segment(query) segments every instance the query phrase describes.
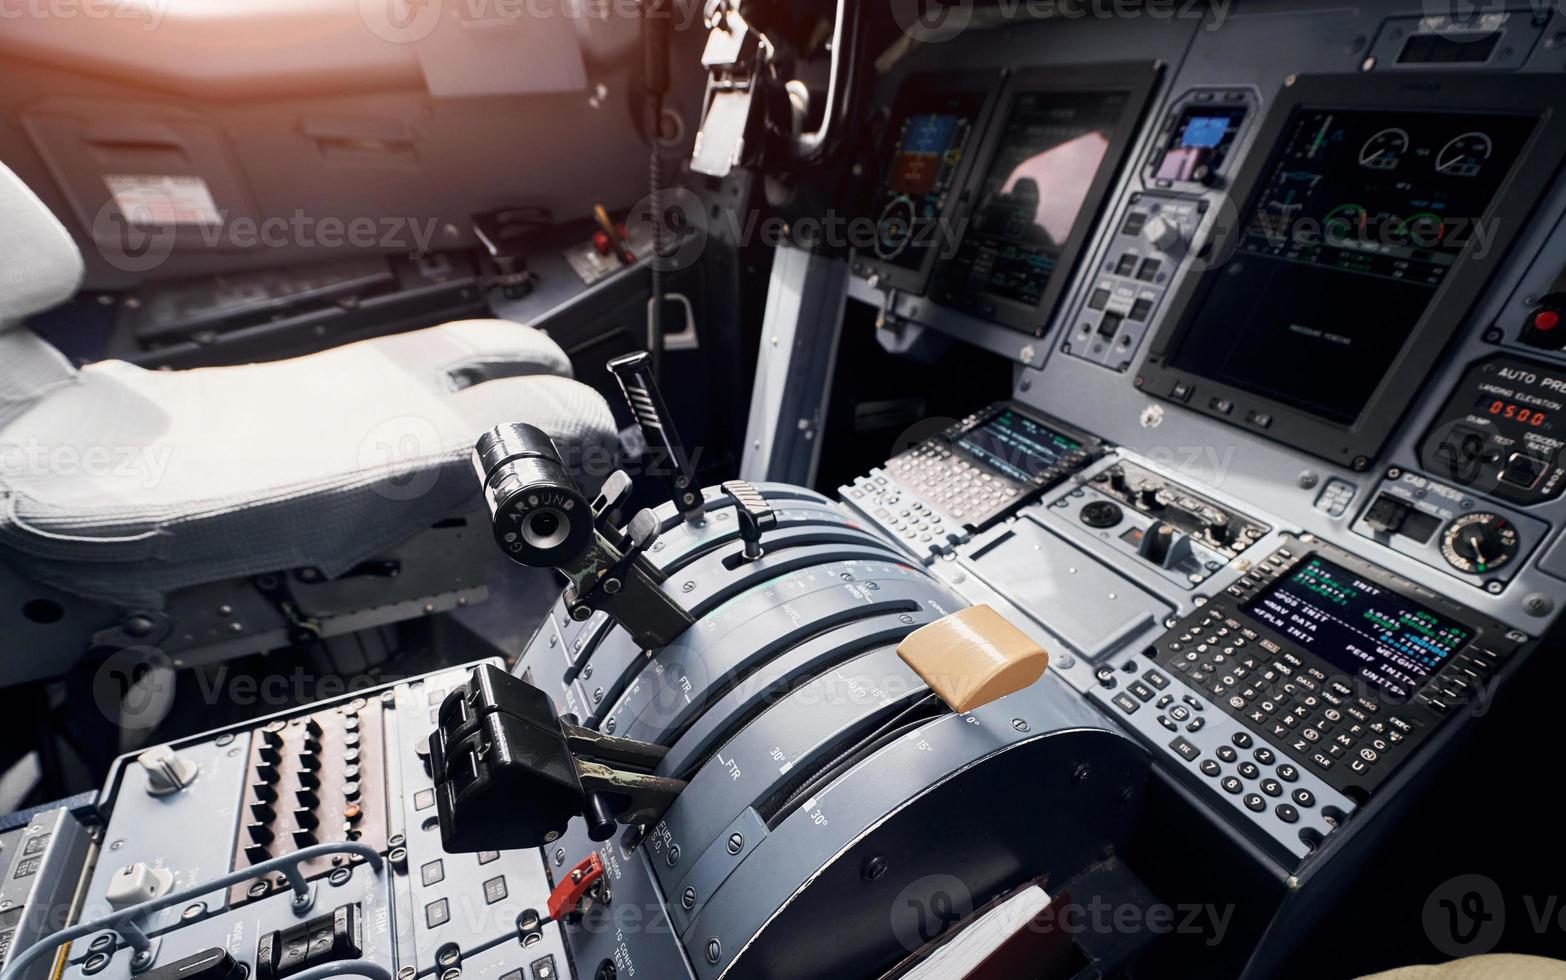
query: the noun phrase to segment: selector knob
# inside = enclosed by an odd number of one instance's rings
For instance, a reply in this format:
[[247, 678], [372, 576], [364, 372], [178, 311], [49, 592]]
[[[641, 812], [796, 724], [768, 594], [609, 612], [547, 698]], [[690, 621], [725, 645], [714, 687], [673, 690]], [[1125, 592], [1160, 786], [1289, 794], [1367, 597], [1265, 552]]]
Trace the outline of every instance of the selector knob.
[[1182, 236], [1181, 231], [1178, 225], [1160, 216], [1153, 216], [1143, 224], [1142, 236], [1148, 243], [1161, 252], [1169, 252], [1180, 243]]
[[323, 728], [319, 721], [313, 717], [306, 720], [305, 727], [307, 734], [313, 737], [319, 738], [323, 732]]
[[270, 850], [266, 845], [257, 843], [252, 843], [245, 846], [244, 853], [249, 863], [253, 865], [258, 864], [269, 859], [271, 856]]
[[301, 807], [293, 812], [293, 817], [296, 824], [299, 828], [308, 830], [316, 828], [319, 824], [319, 817], [313, 809]]
[[252, 817], [261, 824], [270, 824], [274, 820], [276, 815], [273, 807], [266, 802], [261, 802], [252, 802], [249, 807]]
[[1457, 518], [1448, 525], [1442, 537], [1441, 551], [1447, 562], [1460, 571], [1471, 574], [1486, 574], [1510, 562], [1518, 554], [1520, 542], [1517, 530], [1506, 517], [1490, 512], [1473, 512]]
[[256, 776], [258, 781], [258, 785], [268, 785], [276, 783], [279, 777], [278, 769], [276, 765], [263, 763], [256, 768]]
[[284, 722], [273, 722], [263, 728], [261, 734], [262, 740], [265, 745], [276, 747], [281, 747], [284, 740], [282, 734], [285, 727]]
[[275, 801], [277, 797], [277, 790], [272, 784], [265, 782], [259, 782], [252, 785], [251, 791], [258, 800], [266, 803], [270, 803]]
[[262, 763], [270, 765], [277, 765], [281, 760], [281, 755], [279, 747], [269, 744], [263, 744], [258, 751], [258, 756]]
[[296, 792], [296, 799], [300, 807], [305, 808], [313, 808], [319, 804], [319, 796], [314, 789], [302, 788]]
[[298, 775], [298, 779], [301, 787], [305, 790], [314, 790], [319, 788], [321, 784], [321, 779], [318, 773], [314, 771], [301, 771]]
[[317, 836], [312, 829], [298, 829], [291, 834], [296, 847], [302, 848], [311, 846], [319, 842]]
[[176, 754], [172, 749], [165, 745], [146, 750], [138, 756], [138, 762], [146, 772], [146, 792], [157, 797], [181, 791], [195, 779], [199, 770], [197, 764]]
[[302, 773], [313, 773], [321, 768], [321, 761], [320, 756], [313, 751], [309, 751], [300, 755], [298, 761]]

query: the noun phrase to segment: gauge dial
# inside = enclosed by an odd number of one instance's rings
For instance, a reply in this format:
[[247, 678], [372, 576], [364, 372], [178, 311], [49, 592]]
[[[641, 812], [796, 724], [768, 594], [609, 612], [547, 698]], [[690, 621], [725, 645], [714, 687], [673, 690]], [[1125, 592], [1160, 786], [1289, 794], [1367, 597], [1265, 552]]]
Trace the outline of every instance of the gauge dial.
[[1461, 135], [1448, 142], [1437, 155], [1435, 166], [1436, 172], [1452, 176], [1471, 177], [1477, 176], [1483, 163], [1491, 155], [1492, 145], [1490, 137], [1483, 132], [1473, 131]]
[[1448, 525], [1442, 537], [1441, 550], [1444, 558], [1455, 568], [1465, 573], [1480, 575], [1489, 573], [1510, 562], [1519, 552], [1519, 540], [1517, 529], [1505, 518], [1492, 512], [1475, 512], [1458, 517]]
[[876, 252], [881, 259], [890, 259], [896, 257], [906, 248], [912, 236], [915, 213], [913, 201], [905, 195], [898, 195], [885, 206], [877, 222]]
[[1409, 136], [1405, 130], [1398, 128], [1386, 128], [1367, 139], [1360, 149], [1358, 160], [1360, 165], [1369, 169], [1384, 170], [1396, 169], [1409, 145]]

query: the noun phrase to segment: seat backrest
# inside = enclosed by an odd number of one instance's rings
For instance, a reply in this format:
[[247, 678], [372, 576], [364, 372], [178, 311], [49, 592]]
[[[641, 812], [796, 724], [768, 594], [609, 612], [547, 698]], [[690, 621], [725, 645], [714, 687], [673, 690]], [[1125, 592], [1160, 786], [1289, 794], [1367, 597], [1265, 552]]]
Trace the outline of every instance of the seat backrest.
[[84, 271], [83, 259], [73, 240], [55, 216], [10, 169], [0, 162], [0, 430], [47, 391], [74, 378], [75, 370], [60, 352], [22, 325], [24, 319], [69, 299], [79, 287]]

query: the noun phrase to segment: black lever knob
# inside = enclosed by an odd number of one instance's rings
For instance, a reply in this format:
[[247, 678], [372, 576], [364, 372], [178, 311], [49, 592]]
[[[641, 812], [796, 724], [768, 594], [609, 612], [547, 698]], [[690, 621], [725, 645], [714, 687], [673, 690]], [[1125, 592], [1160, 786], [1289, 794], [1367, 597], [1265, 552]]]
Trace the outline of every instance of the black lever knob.
[[745, 481], [734, 480], [723, 483], [720, 488], [733, 500], [741, 538], [744, 544], [743, 555], [746, 560], [755, 560], [762, 556], [761, 538], [764, 531], [776, 526], [777, 520], [776, 515], [759, 491]]
[[1149, 561], [1160, 566], [1165, 564], [1175, 541], [1175, 528], [1162, 522], [1154, 522], [1144, 532], [1138, 548], [1139, 555]]
[[607, 365], [618, 381], [642, 432], [655, 465], [668, 467], [665, 476], [676, 509], [687, 522], [699, 520], [704, 510], [704, 504], [690, 460], [670, 419], [670, 413], [653, 376], [650, 353], [639, 351], [611, 359]]

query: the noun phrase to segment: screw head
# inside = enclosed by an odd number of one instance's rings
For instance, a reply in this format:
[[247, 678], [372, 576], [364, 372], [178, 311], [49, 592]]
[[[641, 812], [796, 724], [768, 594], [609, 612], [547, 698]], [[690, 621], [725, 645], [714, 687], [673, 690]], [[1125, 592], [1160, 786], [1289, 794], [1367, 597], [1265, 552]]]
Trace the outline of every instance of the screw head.
[[680, 847], [677, 845], [672, 845], [669, 849], [666, 856], [666, 862], [668, 866], [672, 867], [676, 866], [679, 862], [681, 855]]
[[717, 964], [721, 958], [722, 953], [720, 940], [714, 937], [707, 941], [705, 953], [708, 964]]
[[206, 911], [206, 903], [198, 901], [187, 906], [182, 910], [181, 917], [185, 920], [190, 920], [198, 917]]
[[1012, 727], [1017, 731], [1025, 733], [1030, 731], [1030, 724], [1023, 719], [1019, 718], [1014, 718], [1011, 722]]
[[873, 881], [883, 876], [889, 869], [889, 864], [884, 857], [877, 855], [868, 859], [862, 869], [862, 877], [866, 880]]
[[687, 886], [682, 893], [681, 901], [682, 907], [687, 910], [693, 909], [697, 896], [696, 890], [691, 886]]
[[729, 837], [727, 843], [727, 850], [729, 854], [734, 855], [738, 854], [742, 849], [744, 845], [744, 839], [742, 834], [736, 832]]

